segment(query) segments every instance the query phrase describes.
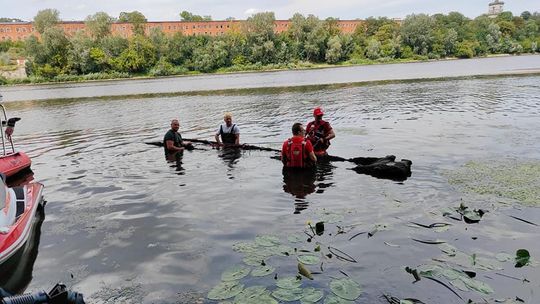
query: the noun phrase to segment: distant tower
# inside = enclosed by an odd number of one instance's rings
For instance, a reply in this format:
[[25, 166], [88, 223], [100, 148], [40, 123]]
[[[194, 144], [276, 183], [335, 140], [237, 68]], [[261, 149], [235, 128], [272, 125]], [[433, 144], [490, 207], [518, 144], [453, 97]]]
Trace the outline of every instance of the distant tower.
[[498, 0], [494, 0], [496, 1], [489, 3], [489, 5], [488, 16], [492, 17], [492, 18], [503, 12], [503, 8], [504, 2]]

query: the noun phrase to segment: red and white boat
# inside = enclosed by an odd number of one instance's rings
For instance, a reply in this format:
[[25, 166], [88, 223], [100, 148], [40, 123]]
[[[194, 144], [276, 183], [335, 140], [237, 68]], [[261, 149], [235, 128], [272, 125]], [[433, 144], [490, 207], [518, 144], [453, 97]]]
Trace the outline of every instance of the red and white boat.
[[[11, 136], [7, 136], [4, 131], [5, 131], [5, 124], [9, 125], [9, 121], [11, 120], [14, 126], [15, 122], [20, 119], [16, 118], [8, 119], [4, 106], [0, 104], [0, 119], [2, 122], [0, 125], [0, 136], [1, 140], [0, 155], [0, 173], [4, 174], [7, 178], [15, 175], [25, 170], [30, 168], [31, 162], [30, 158], [23, 152], [15, 151], [15, 150]], [[2, 96], [0, 94], [0, 101], [2, 100]]]
[[36, 182], [31, 182], [25, 185], [11, 188], [7, 187], [3, 178], [0, 181], [0, 267], [7, 262], [18, 252], [24, 248], [32, 233], [32, 227], [35, 221], [37, 209], [42, 207], [43, 201], [42, 193], [43, 189], [43, 185]]

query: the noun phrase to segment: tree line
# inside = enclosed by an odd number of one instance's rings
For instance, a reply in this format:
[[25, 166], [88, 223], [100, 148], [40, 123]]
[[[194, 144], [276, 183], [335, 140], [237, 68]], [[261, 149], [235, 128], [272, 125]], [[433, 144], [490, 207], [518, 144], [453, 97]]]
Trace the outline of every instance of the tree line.
[[[98, 12], [85, 19], [87, 33], [78, 32], [68, 37], [61, 28], [55, 26], [60, 20], [58, 11], [53, 9], [39, 11], [34, 20], [34, 28], [41, 34], [41, 39], [32, 36], [23, 42], [0, 42], [0, 62], [5, 53], [22, 53], [27, 59], [26, 70], [30, 81], [115, 78], [136, 75], [160, 76], [204, 72], [254, 70], [305, 67], [321, 64], [349, 64], [434, 59], [451, 57], [468, 58], [493, 54], [515, 54], [540, 52], [540, 14], [526, 11], [516, 17], [510, 12], [504, 12], [493, 18], [484, 15], [471, 19], [458, 12], [431, 15], [413, 14], [398, 22], [384, 17], [367, 19], [351, 34], [342, 33], [335, 18], [320, 19], [312, 15], [305, 16], [297, 13], [291, 18], [288, 30], [279, 34], [274, 33], [275, 16], [273, 12], [258, 13], [248, 18], [240, 28], [216, 37], [203, 35], [191, 36], [181, 34], [167, 35], [158, 28], [151, 29], [147, 34], [144, 30], [145, 16], [139, 12], [124, 12], [116, 19], [103, 12]], [[115, 20], [132, 23], [134, 35], [128, 38], [111, 35], [111, 25]], [[211, 16], [200, 16], [184, 11], [179, 15], [183, 21], [200, 21], [211, 20]]]

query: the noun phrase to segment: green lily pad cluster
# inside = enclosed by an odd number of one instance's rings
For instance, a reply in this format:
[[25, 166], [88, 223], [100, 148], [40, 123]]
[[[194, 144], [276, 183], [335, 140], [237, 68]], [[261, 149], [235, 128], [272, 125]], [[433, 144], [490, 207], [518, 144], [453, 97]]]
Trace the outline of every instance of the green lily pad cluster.
[[[275, 281], [276, 288], [272, 291], [268, 290], [265, 286], [252, 286], [245, 288], [238, 280], [230, 281], [222, 281], [208, 293], [208, 299], [217, 301], [230, 299], [234, 298], [233, 303], [238, 304], [278, 304], [277, 300], [285, 302], [298, 301], [302, 304], [313, 304], [319, 302], [324, 296], [324, 291], [313, 287], [308, 287], [302, 288], [302, 279], [295, 277], [286, 277]], [[358, 283], [348, 278], [332, 280], [329, 284], [331, 293], [325, 298], [324, 303], [352, 303], [361, 295], [362, 291]], [[223, 273], [222, 277], [229, 278], [231, 273], [236, 274], [242, 272], [239, 267], [233, 267]]]
[[472, 278], [465, 272], [461, 270], [444, 265], [434, 265], [422, 265], [417, 268], [418, 274], [422, 277], [445, 279], [452, 285], [457, 288], [463, 291], [468, 291], [473, 290], [484, 294], [488, 294], [493, 293], [493, 289], [487, 284], [483, 282], [476, 280]]
[[470, 162], [466, 164], [458, 170], [448, 173], [449, 182], [461, 188], [467, 192], [486, 195], [490, 195], [512, 199], [522, 204], [529, 206], [540, 206], [540, 162], [524, 162], [510, 161], [502, 162], [499, 161], [495, 162]]

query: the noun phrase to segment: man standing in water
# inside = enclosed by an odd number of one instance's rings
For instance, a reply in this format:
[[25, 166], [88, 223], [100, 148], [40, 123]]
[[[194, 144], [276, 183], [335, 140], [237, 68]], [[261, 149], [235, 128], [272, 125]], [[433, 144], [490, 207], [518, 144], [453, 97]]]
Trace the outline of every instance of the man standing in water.
[[335, 138], [335, 134], [332, 128], [328, 122], [322, 119], [324, 114], [320, 107], [316, 107], [313, 112], [314, 121], [308, 123], [306, 130], [306, 138], [310, 141], [313, 146], [314, 151], [316, 156], [320, 157], [327, 155], [326, 151], [330, 145], [330, 140]]
[[[239, 145], [240, 143], [239, 139], [240, 135], [239, 129], [236, 125], [232, 123], [232, 114], [228, 112], [224, 114], [224, 122], [219, 126], [215, 135], [215, 139], [218, 145]], [[219, 140], [221, 136], [221, 141]]]
[[317, 160], [312, 146], [310, 141], [309, 141], [304, 138], [305, 134], [305, 130], [301, 123], [295, 123], [292, 128], [292, 132], [293, 136], [284, 142], [282, 146], [281, 159], [283, 163], [286, 168], [309, 168], [313, 166]]
[[185, 148], [190, 149], [192, 146], [191, 142], [183, 141], [181, 134], [178, 131], [180, 126], [178, 118], [171, 121], [171, 129], [165, 134], [163, 142], [164, 147], [167, 154], [183, 151]]

